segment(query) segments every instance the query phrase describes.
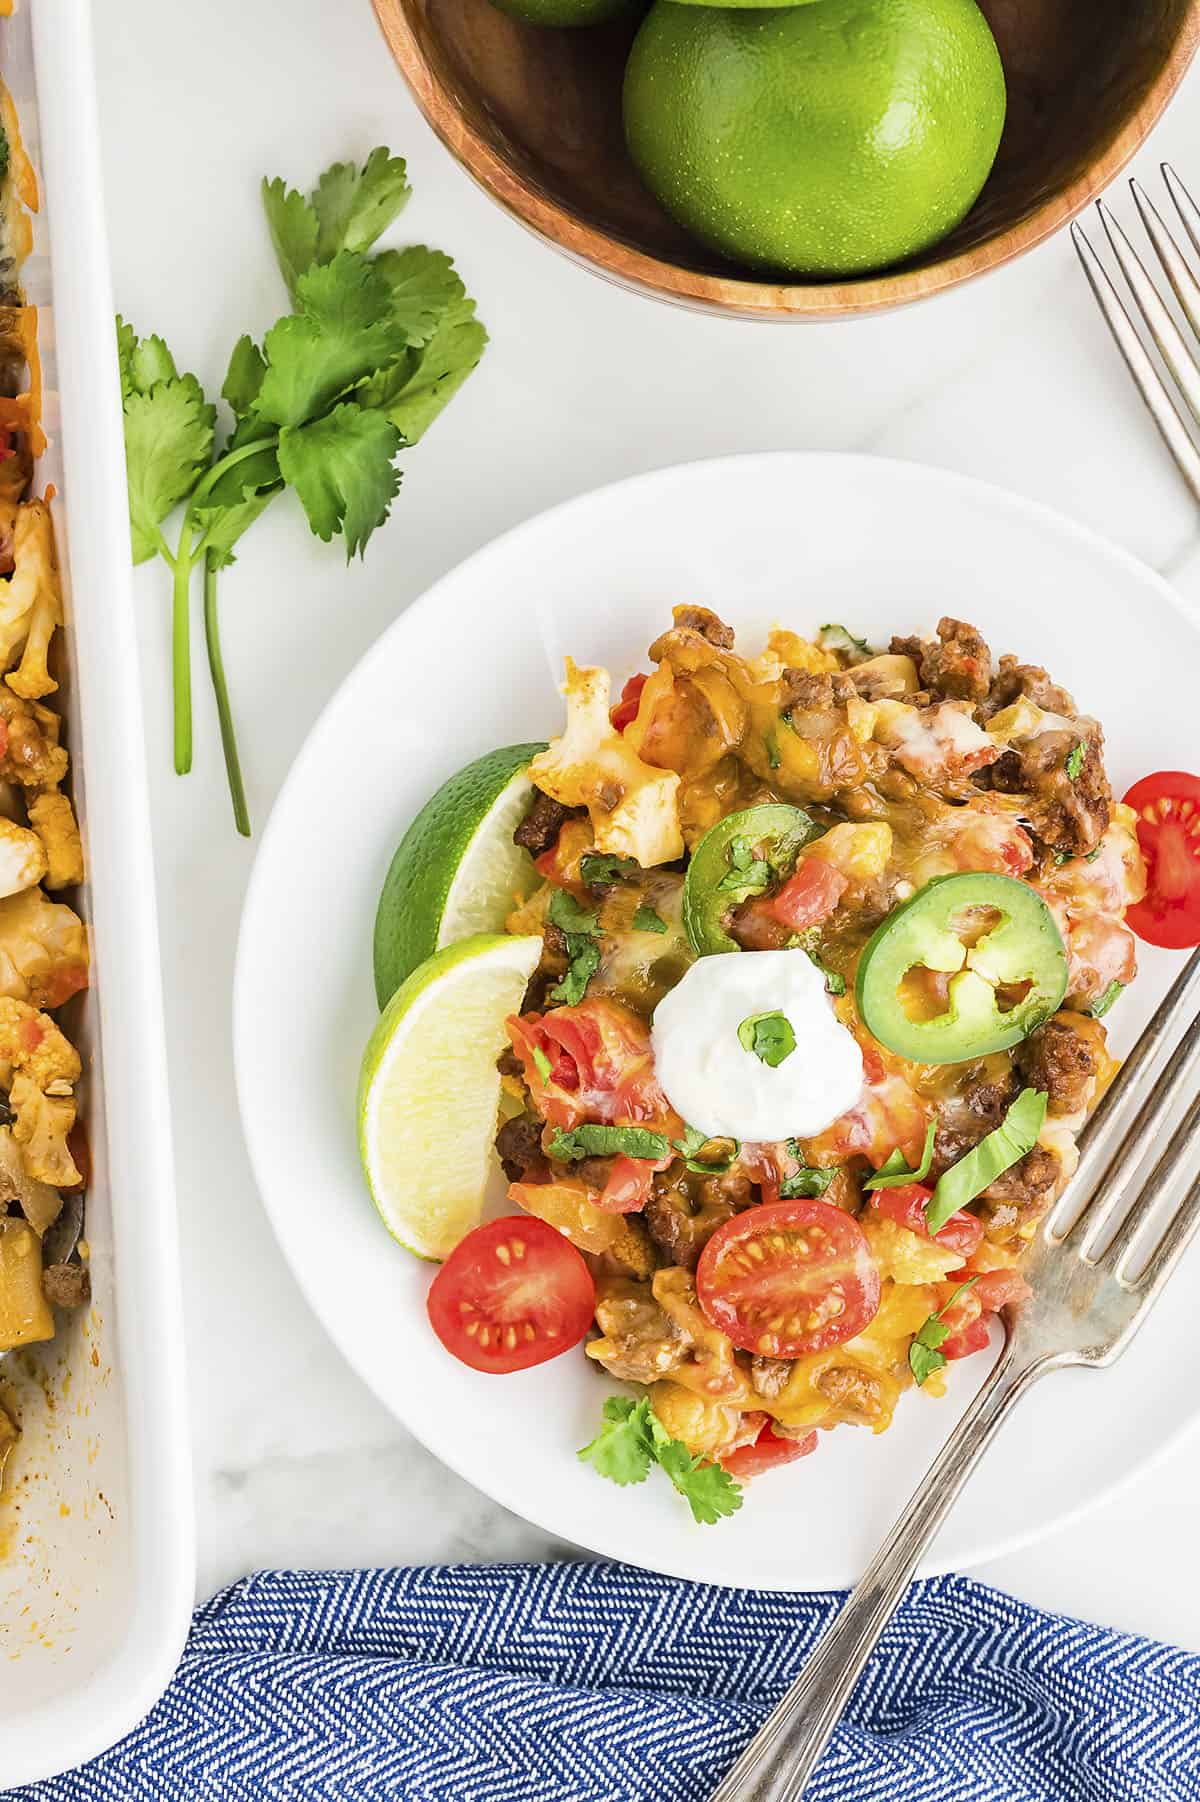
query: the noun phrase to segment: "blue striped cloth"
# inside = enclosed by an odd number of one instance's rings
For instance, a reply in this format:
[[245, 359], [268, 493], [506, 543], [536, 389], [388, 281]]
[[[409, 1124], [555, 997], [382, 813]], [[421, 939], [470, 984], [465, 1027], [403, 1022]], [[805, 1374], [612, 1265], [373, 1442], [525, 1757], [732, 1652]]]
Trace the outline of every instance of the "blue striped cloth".
[[[8, 1802], [331, 1802], [702, 1802], [801, 1665], [840, 1604], [837, 1595], [762, 1595], [687, 1584], [616, 1565], [566, 1563], [546, 1566], [453, 1567], [345, 1573], [266, 1572], [229, 1587], [201, 1609], [174, 1684], [137, 1732], [83, 1770], [9, 1794]], [[972, 1580], [948, 1578], [917, 1585], [886, 1632], [810, 1789], [811, 1802], [1191, 1802], [1200, 1797], [1200, 1657], [1037, 1610]]]

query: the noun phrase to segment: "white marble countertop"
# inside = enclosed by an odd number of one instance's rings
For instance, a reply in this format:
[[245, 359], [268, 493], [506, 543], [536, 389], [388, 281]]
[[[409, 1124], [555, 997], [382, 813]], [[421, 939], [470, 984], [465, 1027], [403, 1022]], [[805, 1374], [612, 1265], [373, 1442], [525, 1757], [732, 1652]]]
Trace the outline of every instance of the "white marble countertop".
[[[1169, 577], [1200, 606], [1200, 523], [1109, 344], [1065, 234], [1012, 268], [925, 306], [866, 322], [769, 328], [687, 314], [626, 295], [549, 252], [478, 193], [425, 126], [390, 61], [366, 0], [211, 0], [203, 7], [111, 0], [96, 7], [105, 163], [117, 304], [142, 331], [158, 331], [215, 394], [234, 338], [271, 323], [283, 306], [257, 198], [263, 173], [306, 188], [326, 164], [385, 142], [407, 158], [415, 192], [403, 230], [453, 253], [494, 339], [481, 369], [408, 464], [391, 523], [354, 567], [311, 537], [290, 501], [279, 505], [251, 533], [224, 589], [224, 636], [253, 814], [259, 826], [318, 711], [366, 647], [431, 580], [500, 531], [560, 499], [640, 469], [743, 449], [847, 449], [947, 465], [1031, 495], [1111, 535]], [[535, 1558], [560, 1549], [450, 1474], [381, 1409], [322, 1334], [282, 1263], [257, 1198], [239, 1130], [230, 1048], [230, 991], [239, 909], [254, 850], [233, 834], [207, 681], [198, 660], [196, 772], [185, 782], [170, 773], [167, 591], [157, 566], [137, 578], [178, 1160], [202, 1593], [255, 1567]], [[1033, 1601], [1200, 1647], [1200, 1435], [1072, 1527], [981, 1570], [982, 1577]], [[1137, 165], [1148, 183], [1164, 155], [1200, 184], [1200, 68], [1196, 69]]]

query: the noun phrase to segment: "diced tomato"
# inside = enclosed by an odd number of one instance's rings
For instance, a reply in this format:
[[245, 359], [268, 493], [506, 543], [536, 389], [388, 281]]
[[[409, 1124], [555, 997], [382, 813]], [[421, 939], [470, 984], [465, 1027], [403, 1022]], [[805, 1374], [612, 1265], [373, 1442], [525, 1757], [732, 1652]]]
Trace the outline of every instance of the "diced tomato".
[[929, 1234], [926, 1209], [933, 1193], [932, 1189], [915, 1183], [870, 1192], [870, 1204], [878, 1213], [922, 1237], [933, 1238], [935, 1242], [967, 1259], [971, 1257], [982, 1242], [984, 1234], [983, 1224], [966, 1210], [955, 1212], [935, 1236]]
[[624, 732], [637, 716], [642, 692], [649, 678], [645, 673], [639, 673], [630, 677], [624, 685], [619, 703], [610, 710], [610, 721], [617, 732]]
[[1129, 790], [1124, 801], [1136, 811], [1138, 840], [1147, 863], [1147, 891], [1144, 899], [1130, 907], [1125, 918], [1134, 932], [1148, 943], [1170, 949], [1190, 948], [1200, 944], [1200, 778], [1187, 772], [1165, 770], [1142, 779]]
[[62, 964], [55, 970], [46, 985], [42, 998], [42, 1005], [47, 1009], [52, 1010], [62, 1006], [71, 996], [89, 987], [90, 976], [88, 965], [83, 963]]
[[992, 1270], [979, 1276], [973, 1287], [973, 1292], [984, 1312], [999, 1312], [1005, 1305], [1018, 1304], [1030, 1298], [1032, 1291], [1023, 1276], [1015, 1268]]
[[[1009, 1268], [978, 1274], [968, 1270], [954, 1273], [947, 1281], [947, 1300], [957, 1297], [941, 1316], [951, 1334], [940, 1348], [947, 1360], [957, 1360], [986, 1348], [989, 1343], [989, 1317], [1007, 1305], [1024, 1301], [1032, 1293], [1019, 1271]], [[968, 1280], [973, 1285], [962, 1293], [958, 1292]]]
[[990, 1336], [987, 1317], [980, 1313], [960, 1325], [955, 1323], [959, 1309], [954, 1309], [945, 1318], [952, 1329], [950, 1335], [939, 1348], [948, 1361], [955, 1361], [987, 1348], [990, 1342]]
[[738, 1480], [750, 1478], [809, 1455], [816, 1450], [818, 1439], [817, 1431], [811, 1431], [797, 1438], [784, 1437], [776, 1433], [769, 1420], [763, 1427], [753, 1444], [740, 1447], [724, 1456], [720, 1461], [724, 1468]]
[[21, 1022], [18, 1032], [18, 1041], [25, 1050], [32, 1053], [38, 1049], [45, 1035], [45, 1030], [37, 1018], [27, 1018]]
[[428, 1294], [427, 1309], [431, 1325], [444, 1347], [461, 1362], [486, 1373], [504, 1374], [533, 1367], [575, 1347], [586, 1334], [594, 1317], [595, 1287], [583, 1256], [564, 1236], [543, 1221], [522, 1215], [504, 1217], [473, 1229], [452, 1252], [435, 1277]]
[[637, 1212], [644, 1208], [651, 1195], [653, 1173], [670, 1162], [669, 1158], [658, 1162], [619, 1155], [615, 1159], [604, 1189], [592, 1198], [596, 1206], [607, 1212], [623, 1214]]
[[[589, 997], [577, 1005], [553, 1009], [547, 1013], [511, 1017], [505, 1024], [535, 1105], [552, 1124], [571, 1127], [585, 1120], [600, 1123], [652, 1123], [673, 1138], [682, 1132], [682, 1123], [660, 1088], [654, 1070], [649, 1028], [639, 1016], [620, 1003], [605, 997]], [[544, 1080], [537, 1067], [534, 1047], [551, 1061], [550, 1076]]]
[[792, 1358], [840, 1344], [861, 1332], [878, 1310], [881, 1288], [879, 1274], [859, 1223], [835, 1207], [815, 1199], [761, 1204], [723, 1222], [704, 1247], [695, 1276], [701, 1311], [739, 1348], [763, 1355]]
[[832, 913], [848, 885], [846, 877], [830, 863], [818, 857], [808, 857], [801, 860], [794, 873], [776, 894], [762, 903], [765, 911], [791, 930], [799, 932], [819, 923]]

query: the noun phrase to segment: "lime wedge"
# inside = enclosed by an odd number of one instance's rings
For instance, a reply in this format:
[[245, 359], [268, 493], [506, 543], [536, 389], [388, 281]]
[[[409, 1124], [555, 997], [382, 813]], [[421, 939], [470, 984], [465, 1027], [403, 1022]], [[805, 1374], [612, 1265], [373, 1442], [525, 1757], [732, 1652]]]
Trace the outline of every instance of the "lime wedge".
[[359, 1150], [370, 1193], [389, 1232], [406, 1248], [425, 1258], [443, 1259], [480, 1219], [492, 1157], [500, 1093], [496, 1060], [505, 1045], [504, 1019], [519, 1008], [542, 949], [538, 936], [478, 935], [441, 950], [411, 973], [386, 1006], [363, 1055], [358, 1094]]
[[382, 1008], [407, 976], [438, 949], [474, 934], [499, 932], [508, 913], [535, 888], [537, 879], [529, 853], [512, 842], [512, 833], [525, 814], [531, 790], [527, 766], [545, 744], [531, 743], [499, 748], [472, 762], [446, 781], [416, 816], [393, 857], [378, 905], [374, 938], [374, 964], [377, 998]]

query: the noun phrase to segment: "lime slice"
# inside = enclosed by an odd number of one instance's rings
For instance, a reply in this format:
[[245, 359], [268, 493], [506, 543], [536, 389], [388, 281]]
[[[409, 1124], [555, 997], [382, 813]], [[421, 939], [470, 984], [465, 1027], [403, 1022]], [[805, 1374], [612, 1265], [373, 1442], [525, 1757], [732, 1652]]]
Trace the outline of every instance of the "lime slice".
[[527, 765], [544, 746], [543, 742], [502, 747], [472, 762], [446, 781], [416, 816], [395, 853], [379, 900], [374, 933], [374, 964], [377, 998], [382, 1008], [409, 974], [440, 948], [474, 934], [501, 931], [507, 914], [536, 887], [537, 879], [529, 853], [512, 842], [512, 833], [525, 814], [531, 789]]
[[371, 1196], [389, 1232], [406, 1248], [425, 1258], [443, 1259], [480, 1219], [492, 1159], [500, 1092], [496, 1060], [506, 1043], [504, 1019], [518, 1010], [542, 949], [539, 936], [488, 935], [472, 936], [437, 953], [411, 973], [386, 1006], [363, 1055], [358, 1094], [359, 1150]]

